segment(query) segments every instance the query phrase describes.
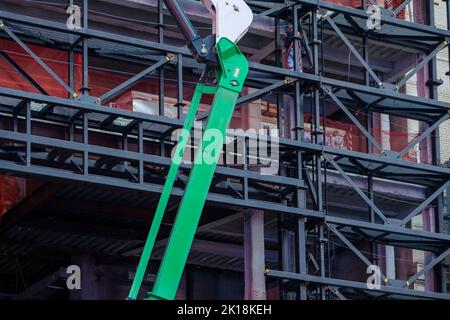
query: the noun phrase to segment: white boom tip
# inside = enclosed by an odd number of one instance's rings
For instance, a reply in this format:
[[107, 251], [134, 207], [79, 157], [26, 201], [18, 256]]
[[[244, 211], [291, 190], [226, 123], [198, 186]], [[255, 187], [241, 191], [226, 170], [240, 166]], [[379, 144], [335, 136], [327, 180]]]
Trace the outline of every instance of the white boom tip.
[[212, 17], [213, 33], [215, 33], [217, 42], [223, 37], [224, 37], [236, 43], [246, 34], [253, 20], [253, 13], [244, 0], [201, 0], [209, 11]]

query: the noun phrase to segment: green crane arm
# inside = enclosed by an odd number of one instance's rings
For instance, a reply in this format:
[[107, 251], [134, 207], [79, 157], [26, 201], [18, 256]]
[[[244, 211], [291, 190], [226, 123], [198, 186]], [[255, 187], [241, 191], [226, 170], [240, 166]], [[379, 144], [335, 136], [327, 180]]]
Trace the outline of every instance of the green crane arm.
[[[216, 45], [216, 52], [220, 64], [215, 69], [218, 84], [216, 89], [201, 83], [197, 85], [184, 126], [184, 132], [191, 132], [200, 101], [203, 94], [215, 94], [213, 102], [199, 149], [196, 155], [186, 188], [181, 201], [169, 239], [167, 247], [154, 283], [153, 291], [148, 295], [148, 299], [163, 299], [170, 300], [174, 299], [176, 294], [207, 196], [219, 158], [236, 103], [248, 73], [248, 62], [235, 43], [223, 36]], [[165, 184], [137, 270], [129, 296], [133, 300], [137, 298], [151, 254], [178, 171], [188, 139], [181, 134]]]

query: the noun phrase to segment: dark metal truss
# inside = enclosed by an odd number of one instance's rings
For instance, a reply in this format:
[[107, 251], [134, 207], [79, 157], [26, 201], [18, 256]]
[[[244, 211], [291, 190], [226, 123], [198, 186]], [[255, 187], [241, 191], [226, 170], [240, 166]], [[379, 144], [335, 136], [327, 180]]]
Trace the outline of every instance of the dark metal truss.
[[[283, 282], [283, 291], [295, 290], [301, 299], [311, 298], [315, 293], [322, 299], [335, 297], [344, 301], [351, 294], [370, 298], [395, 297], [450, 299], [442, 286], [439, 292], [419, 292], [409, 288], [422, 274], [441, 264], [450, 252], [450, 238], [439, 225], [436, 232], [413, 230], [410, 225], [411, 220], [431, 204], [436, 205], [439, 224], [442, 217], [442, 203], [439, 199], [450, 184], [450, 169], [439, 165], [439, 147], [434, 150], [434, 165], [408, 162], [402, 158], [416, 145], [433, 135], [434, 145], [438, 146], [439, 126], [450, 117], [450, 104], [437, 100], [436, 54], [448, 46], [450, 31], [394, 18], [410, 1], [406, 1], [391, 14], [382, 14], [382, 24], [404, 32], [402, 38], [364, 29], [360, 24], [371, 15], [365, 11], [316, 0], [298, 0], [273, 3], [265, 1], [248, 1], [256, 10], [258, 15], [274, 17], [278, 26], [275, 33], [276, 43], [280, 44], [279, 23], [283, 13], [290, 12], [297, 22], [300, 13], [310, 13], [309, 28], [307, 48], [312, 73], [303, 73], [252, 62], [247, 86], [258, 89], [250, 95], [241, 97], [238, 102], [240, 108], [281, 88], [294, 94], [296, 108], [295, 139], [280, 138], [281, 157], [296, 171], [282, 169], [279, 176], [268, 176], [249, 171], [246, 157], [242, 168], [219, 167], [207, 201], [219, 205], [260, 209], [280, 214], [280, 230], [293, 229], [296, 235], [296, 270], [291, 270], [282, 262], [280, 267], [283, 271], [268, 270], [267, 276], [290, 280], [287, 284]], [[87, 1], [85, 1], [84, 29], [68, 30], [64, 24], [0, 11], [0, 34], [13, 40], [68, 92], [68, 99], [51, 96], [5, 52], [0, 51], [0, 55], [40, 93], [31, 93], [0, 87], [0, 122], [10, 124], [9, 129], [0, 130], [0, 170], [15, 175], [44, 177], [49, 180], [88, 183], [160, 194], [170, 162], [164, 151], [174, 145], [168, 138], [173, 131], [182, 126], [181, 111], [178, 120], [109, 108], [100, 105], [117, 96], [154, 71], [159, 69], [160, 81], [159, 95], [164, 97], [164, 68], [170, 68], [178, 74], [178, 108], [183, 107], [183, 72], [187, 69], [203, 69], [189, 55], [187, 49], [164, 44], [163, 28], [159, 28], [158, 43], [90, 29], [87, 25]], [[330, 237], [340, 241], [368, 266], [374, 261], [356, 248], [352, 241], [363, 239], [369, 242], [428, 251], [434, 254], [433, 259], [419, 272], [399, 286], [387, 280], [380, 290], [369, 290], [364, 283], [333, 278], [326, 266], [326, 245]], [[124, 45], [139, 50], [149, 50], [154, 54], [141, 61], [146, 67], [139, 73], [101, 97], [88, 96], [89, 76], [88, 71], [89, 39]], [[74, 51], [83, 54], [83, 94], [78, 94], [73, 86], [73, 70], [68, 85], [30, 49], [15, 30], [19, 26], [36, 28], [51, 37], [51, 32], [78, 37], [75, 42], [60, 43], [62, 49], [69, 50], [72, 60]], [[367, 48], [361, 52], [355, 49], [347, 35], [360, 30], [365, 44], [370, 39], [383, 40], [418, 48], [426, 54], [424, 59], [398, 82], [384, 83], [370, 66]], [[352, 108], [401, 116], [426, 122], [430, 126], [398, 153], [384, 150], [371, 134], [370, 123], [363, 125], [355, 116]], [[321, 70], [319, 26], [333, 30], [357, 58], [364, 71], [365, 85], [324, 77]], [[368, 153], [334, 149], [321, 143], [320, 136], [324, 134], [320, 119], [322, 102], [330, 98], [359, 129], [367, 139]], [[400, 221], [391, 219], [375, 204], [373, 186], [376, 178], [425, 186], [429, 191], [427, 199]], [[370, 218], [364, 221], [329, 215], [324, 204], [327, 184], [326, 175], [331, 172], [340, 175], [367, 205]], [[427, 64], [431, 66], [430, 99], [415, 97], [400, 92], [406, 81]], [[312, 142], [304, 141], [304, 99], [312, 100], [313, 128]], [[93, 134], [122, 142], [119, 148], [97, 146], [89, 140]], [[367, 178], [367, 190], [362, 189], [351, 178], [357, 175]], [[180, 178], [172, 194], [178, 198], [183, 194], [184, 180]], [[68, 134], [49, 137], [42, 134], [43, 127]], [[311, 234], [317, 235], [315, 256], [309, 252]], [[307, 259], [313, 260], [317, 272], [313, 275], [309, 269]], [[132, 61], [132, 57], [115, 53], [114, 58]], [[162, 7], [158, 7], [159, 24], [163, 25]], [[306, 206], [306, 193], [311, 194], [312, 206]], [[184, 164], [181, 175], [187, 175], [191, 167]], [[164, 114], [164, 104], [160, 98], [160, 114]], [[33, 108], [37, 103], [45, 106], [37, 111]], [[299, 32], [300, 23], [294, 23], [294, 31]], [[439, 276], [445, 280], [445, 272], [438, 270]], [[341, 24], [339, 18], [343, 16], [348, 25]], [[248, 148], [248, 139], [244, 139], [244, 151]], [[153, 155], [143, 151], [149, 148], [155, 151]], [[372, 154], [374, 147], [380, 155]]]

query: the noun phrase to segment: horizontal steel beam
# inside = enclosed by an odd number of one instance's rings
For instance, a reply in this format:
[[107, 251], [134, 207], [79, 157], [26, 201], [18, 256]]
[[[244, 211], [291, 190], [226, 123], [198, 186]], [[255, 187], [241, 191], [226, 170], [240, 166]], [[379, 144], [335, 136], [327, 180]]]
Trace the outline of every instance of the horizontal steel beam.
[[[0, 139], [47, 146], [79, 153], [86, 153], [101, 156], [105, 156], [122, 160], [139, 161], [155, 165], [170, 166], [171, 162], [170, 158], [147, 154], [104, 147], [64, 140], [49, 138], [43, 136], [33, 135], [2, 130], [0, 130]], [[232, 178], [245, 178], [267, 184], [273, 183], [274, 184], [299, 188], [304, 187], [302, 180], [286, 177], [271, 175], [265, 175], [255, 172], [219, 166], [216, 170], [216, 174]], [[183, 164], [180, 167], [184, 169], [191, 169], [190, 165]]]
[[[381, 24], [387, 24], [392, 26], [396, 26], [408, 30], [420, 32], [425, 33], [429, 35], [441, 37], [446, 38], [450, 37], [450, 31], [444, 29], [440, 29], [433, 26], [422, 24], [410, 22], [403, 19], [392, 17], [385, 15], [381, 15]], [[322, 8], [328, 10], [338, 13], [340, 13], [359, 18], [364, 19], [366, 22], [372, 15], [372, 13], [363, 10], [337, 4], [326, 1], [316, 0], [293, 0], [300, 4], [307, 5], [318, 8]]]
[[[89, 174], [85, 175], [76, 173], [70, 171], [57, 169], [34, 165], [27, 166], [4, 160], [0, 160], [0, 171], [7, 173], [14, 174], [18, 176], [35, 177], [44, 177], [51, 181], [75, 182], [84, 183], [88, 183], [96, 185], [119, 188], [156, 194], [161, 194], [164, 186], [153, 183], [138, 183], [118, 178]], [[257, 209], [263, 209], [269, 212], [280, 212], [318, 218], [323, 218], [323, 214], [317, 212], [312, 210], [297, 208], [271, 202], [258, 200], [250, 200], [240, 199], [215, 193], [209, 193], [207, 199], [211, 203], [225, 205], [229, 208], [236, 207], [243, 207]], [[176, 187], [172, 189], [172, 195], [176, 197], [182, 197], [184, 190]]]
[[[395, 234], [407, 236], [412, 238], [419, 242], [429, 243], [430, 246], [435, 245], [438, 247], [443, 247], [450, 246], [450, 235], [443, 233], [437, 233], [418, 230], [398, 226], [394, 225], [390, 225], [367, 222], [334, 216], [326, 215], [323, 221], [343, 226], [348, 226], [354, 228], [358, 228], [363, 230], [376, 231], [384, 234], [384, 236], [376, 240], [385, 241], [384, 238], [390, 235], [394, 235]], [[434, 244], [430, 243], [434, 240]], [[435, 251], [434, 249], [429, 251]]]
[[385, 293], [391, 295], [398, 295], [408, 297], [412, 297], [420, 299], [435, 299], [450, 300], [450, 294], [438, 293], [433, 292], [417, 291], [400, 287], [388, 286], [383, 286], [378, 290], [371, 290], [368, 288], [366, 283], [339, 279], [316, 276], [299, 274], [295, 273], [273, 270], [267, 270], [266, 272], [267, 276], [281, 279], [306, 282], [323, 286], [329, 286], [329, 285], [346, 288], [350, 288], [358, 290], [362, 290], [367, 292], [380, 293], [378, 294]]
[[[182, 127], [182, 121], [180, 120], [163, 117], [113, 108], [107, 108], [97, 104], [84, 101], [52, 97], [39, 94], [4, 88], [0, 88], [0, 96], [15, 98], [19, 100], [26, 100], [62, 106], [71, 108], [89, 113], [97, 113], [111, 116], [122, 117], [128, 119], [164, 125], [171, 127]], [[381, 156], [346, 150], [341, 150], [326, 146], [319, 145], [307, 142], [291, 140], [292, 139], [279, 138], [280, 146], [287, 147], [297, 150], [313, 153], [323, 153], [339, 157], [347, 157], [372, 162], [378, 164], [383, 164], [394, 167], [416, 170], [422, 173], [428, 173], [436, 175], [443, 179], [450, 179], [450, 168], [410, 162], [400, 159], [396, 159], [391, 157]]]
[[[70, 34], [92, 38], [148, 49], [159, 51], [163, 54], [171, 53], [176, 54], [180, 54], [191, 57], [189, 50], [184, 47], [180, 47], [162, 44], [156, 42], [123, 36], [101, 31], [88, 29], [68, 30], [65, 24], [50, 21], [16, 14], [4, 11], [0, 11], [0, 19], [15, 22]], [[257, 63], [250, 63], [250, 67], [251, 71], [259, 71], [273, 75], [288, 77], [314, 83], [320, 83], [338, 88], [347, 89], [355, 91], [374, 95], [385, 98], [397, 99], [397, 100], [444, 110], [450, 110], [450, 104], [448, 103], [408, 95], [383, 89], [364, 86], [348, 82], [305, 73], [301, 73], [282, 68], [265, 65]], [[363, 11], [319, 1], [324, 8], [330, 7], [337, 7], [344, 12], [348, 10], [358, 16], [367, 16], [368, 14]], [[423, 27], [426, 32], [430, 33], [430, 29], [434, 30], [443, 37], [450, 37], [450, 32], [421, 24], [419, 29]], [[312, 3], [317, 4], [317, 0], [296, 0], [310, 4]], [[204, 66], [194, 63], [195, 68], [202, 68]], [[416, 26], [420, 24], [405, 23], [409, 26]], [[394, 19], [398, 23], [404, 20]]]
[[251, 62], [249, 63], [251, 71], [257, 71], [264, 73], [288, 77], [295, 79], [299, 79], [306, 83], [326, 85], [336, 88], [358, 92], [371, 95], [382, 98], [388, 99], [392, 99], [416, 105], [421, 105], [427, 107], [435, 108], [438, 110], [450, 110], [450, 103], [409, 95], [386, 89], [371, 87], [366, 86], [349, 82], [306, 73], [302, 73], [283, 68], [275, 67]]

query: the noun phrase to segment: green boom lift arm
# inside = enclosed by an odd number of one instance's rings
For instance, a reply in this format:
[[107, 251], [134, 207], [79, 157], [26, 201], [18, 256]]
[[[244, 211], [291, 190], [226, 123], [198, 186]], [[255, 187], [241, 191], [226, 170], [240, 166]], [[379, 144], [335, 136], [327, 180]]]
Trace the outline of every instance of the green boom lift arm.
[[253, 17], [250, 9], [243, 0], [202, 0], [213, 17], [213, 29], [215, 40], [210, 37], [201, 38], [185, 15], [177, 0], [163, 0], [188, 41], [188, 45], [193, 55], [198, 61], [207, 65], [207, 70], [213, 68], [218, 86], [210, 86], [203, 79], [197, 84], [183, 128], [183, 132], [179, 139], [166, 180], [138, 266], [128, 299], [133, 300], [137, 299], [150, 257], [178, 172], [189, 137], [185, 134], [191, 132], [201, 99], [203, 94], [213, 94], [214, 98], [201, 142], [183, 195], [160, 267], [158, 271], [152, 292], [148, 293], [147, 299], [156, 300], [173, 300], [175, 297], [210, 187], [237, 100], [241, 92], [248, 73], [248, 62], [235, 43], [247, 32]]

